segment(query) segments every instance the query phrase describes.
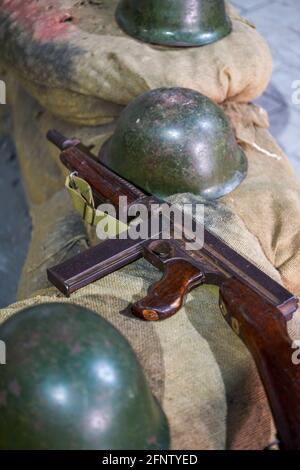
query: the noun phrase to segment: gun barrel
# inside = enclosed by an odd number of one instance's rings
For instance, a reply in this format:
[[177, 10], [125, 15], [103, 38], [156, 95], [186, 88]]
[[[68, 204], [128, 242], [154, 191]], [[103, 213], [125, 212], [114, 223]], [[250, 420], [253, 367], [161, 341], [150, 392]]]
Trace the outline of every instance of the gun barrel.
[[47, 139], [62, 151], [60, 157], [63, 164], [71, 171], [76, 171], [80, 177], [84, 179], [90, 184], [97, 199], [111, 201], [117, 208], [119, 205], [119, 196], [126, 196], [129, 204], [134, 203], [146, 197], [145, 193], [112, 171], [104, 165], [97, 161], [95, 156], [90, 152], [88, 147], [83, 146], [79, 139], [69, 139], [55, 129], [47, 131]]
[[[126, 196], [128, 205], [138, 202], [149, 201], [149, 196], [138, 188], [101, 163], [76, 139], [68, 139], [55, 130], [50, 130], [47, 138], [62, 150], [60, 158], [63, 164], [71, 171], [76, 171], [80, 177], [86, 180], [92, 188], [94, 195], [101, 201], [110, 201], [118, 210], [121, 196]], [[205, 229], [204, 244], [200, 254], [200, 259], [204, 255], [222, 272], [237, 278], [249, 287], [260, 294], [263, 298], [279, 309], [288, 320], [297, 309], [298, 301], [292, 294], [245, 258], [231, 248], [207, 229]], [[199, 263], [199, 255], [198, 251], [189, 253], [194, 262]], [[150, 196], [151, 200], [157, 203], [162, 203], [154, 196]]]
[[55, 129], [53, 129], [48, 131], [47, 135], [47, 139], [51, 142], [62, 151], [79, 143], [79, 140], [69, 139]]
[[64, 144], [68, 139], [63, 135], [61, 133], [54, 129], [47, 131], [47, 139], [55, 145], [60, 149], [63, 150], [64, 148]]

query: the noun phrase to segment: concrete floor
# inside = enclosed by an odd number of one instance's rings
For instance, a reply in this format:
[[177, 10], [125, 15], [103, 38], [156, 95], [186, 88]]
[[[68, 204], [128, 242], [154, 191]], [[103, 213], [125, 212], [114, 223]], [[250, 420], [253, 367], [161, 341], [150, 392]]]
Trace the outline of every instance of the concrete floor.
[[[269, 111], [272, 132], [289, 157], [292, 164], [300, 175], [300, 146], [298, 142], [300, 123], [300, 103], [293, 102], [293, 82], [300, 81], [300, 0], [234, 0], [232, 3], [239, 8], [243, 15], [247, 17], [256, 24], [258, 29], [267, 40], [271, 48], [274, 61], [274, 71], [272, 81], [264, 94], [257, 102]], [[12, 142], [4, 134], [8, 117], [4, 118], [0, 117], [0, 215], [1, 219], [0, 230], [0, 308], [5, 306], [15, 301], [17, 284], [21, 269], [25, 258], [30, 237], [31, 225], [22, 184], [20, 180], [19, 167]]]

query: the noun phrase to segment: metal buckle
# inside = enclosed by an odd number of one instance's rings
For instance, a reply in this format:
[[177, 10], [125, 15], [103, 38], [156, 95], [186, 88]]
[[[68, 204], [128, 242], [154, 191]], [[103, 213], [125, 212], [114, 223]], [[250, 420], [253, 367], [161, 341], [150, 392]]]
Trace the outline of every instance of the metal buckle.
[[75, 182], [74, 179], [75, 176], [78, 176], [78, 172], [77, 171], [73, 171], [75, 172], [70, 173], [69, 177], [70, 181], [70, 187], [75, 190], [77, 190], [77, 187]]

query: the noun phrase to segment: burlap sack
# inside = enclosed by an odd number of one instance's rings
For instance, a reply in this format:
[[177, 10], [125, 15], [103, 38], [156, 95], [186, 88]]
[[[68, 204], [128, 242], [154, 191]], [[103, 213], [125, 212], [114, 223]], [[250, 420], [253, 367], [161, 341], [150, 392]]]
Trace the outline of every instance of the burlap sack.
[[[77, 215], [73, 214], [63, 189], [39, 206], [32, 205], [34, 225], [32, 242], [19, 287], [19, 298], [26, 300], [3, 311], [0, 318], [14, 313], [24, 306], [47, 301], [75, 302], [93, 309], [117, 326], [132, 344], [146, 372], [153, 390], [162, 403], [170, 421], [173, 447], [181, 449], [263, 448], [272, 440], [273, 430], [269, 408], [253, 362], [243, 345], [234, 335], [220, 316], [217, 289], [210, 287], [199, 288], [190, 295], [185, 308], [175, 317], [161, 324], [150, 325], [143, 323], [124, 313], [130, 302], [144, 296], [149, 285], [158, 279], [159, 274], [145, 262], [139, 262], [92, 285], [73, 295], [70, 300], [65, 299], [53, 288], [49, 289], [45, 274], [47, 267], [70, 255], [70, 246], [75, 252], [88, 246], [88, 239]], [[240, 187], [216, 205], [207, 206], [205, 223], [231, 245], [279, 281], [281, 272], [287, 286], [297, 293], [299, 289], [297, 270], [299, 265], [298, 233], [299, 181], [290, 168], [286, 158], [266, 129], [268, 122], [266, 114], [257, 107], [250, 105], [226, 105], [225, 110], [231, 117], [238, 138], [246, 150], [249, 161], [249, 175]], [[107, 134], [107, 129], [100, 133], [101, 128], [80, 128], [64, 123], [43, 110], [33, 128], [24, 126], [19, 112], [18, 117], [17, 135], [31, 162], [27, 176], [33, 189], [36, 164], [43, 146], [42, 135], [53, 124], [68, 135], [78, 135], [87, 143], [96, 142], [99, 146]], [[30, 114], [35, 112], [39, 105], [29, 107], [25, 104], [35, 102], [21, 91], [23, 118], [29, 119]], [[44, 149], [45, 158], [39, 161], [39, 169], [47, 182], [49, 160]], [[292, 336], [300, 338], [299, 321], [297, 314], [289, 325]], [[290, 215], [293, 221], [285, 226], [280, 222]], [[285, 258], [285, 263], [276, 265], [276, 261]], [[53, 153], [57, 161], [58, 151], [53, 148]], [[185, 201], [188, 196], [181, 196], [179, 201]], [[285, 214], [285, 206], [289, 207], [289, 214]], [[189, 195], [188, 202], [196, 200]], [[260, 197], [256, 202], [251, 196]], [[274, 269], [270, 261], [279, 269]], [[33, 148], [31, 142], [37, 143]]]
[[74, 122], [90, 125], [108, 123], [118, 116], [122, 107], [143, 92], [162, 86], [182, 86], [198, 90], [219, 103], [227, 99], [243, 102], [251, 101], [263, 92], [271, 76], [272, 64], [268, 47], [253, 25], [239, 16], [235, 9], [228, 4], [228, 11], [233, 23], [233, 32], [227, 37], [209, 46], [193, 48], [163, 48], [136, 41], [122, 32], [115, 22], [114, 13], [118, 0], [104, 0], [99, 3], [73, 0], [52, 0], [51, 5], [45, 0], [26, 0], [0, 0], [0, 57], [32, 96], [55, 115]]
[[[282, 277], [284, 284], [295, 294], [300, 296], [300, 180], [290, 165], [286, 157], [268, 131], [268, 116], [262, 108], [253, 105], [230, 103], [225, 103], [223, 107], [233, 125], [238, 140], [245, 150], [248, 158], [249, 169], [247, 178], [237, 190], [222, 199], [223, 203], [230, 208], [243, 220], [249, 231], [255, 235], [266, 257], [278, 270]], [[59, 162], [59, 151], [51, 144], [46, 141], [45, 136], [48, 129], [55, 127], [68, 136], [78, 136], [87, 145], [95, 145], [94, 152], [97, 153], [103, 143], [113, 132], [114, 124], [92, 127], [84, 127], [72, 124], [54, 117], [51, 113], [43, 108], [20, 87], [15, 85], [13, 106], [14, 132], [24, 182], [30, 204], [34, 205], [42, 203], [52, 197], [63, 185], [65, 170]]]
[[29, 205], [38, 205], [48, 200], [59, 190], [63, 187], [64, 181], [64, 170], [59, 160], [59, 155], [55, 146], [48, 142], [46, 138], [46, 134], [49, 129], [54, 127], [58, 129], [67, 136], [76, 136], [83, 137], [86, 143], [96, 145], [96, 151], [100, 148], [101, 144], [113, 130], [112, 124], [92, 127], [84, 127], [72, 124], [55, 117], [35, 100], [26, 93], [22, 87], [10, 79], [10, 73], [8, 82], [10, 85], [10, 91], [13, 96], [11, 101], [13, 112], [13, 119], [14, 137], [20, 164], [25, 189]]
[[[190, 295], [186, 306], [177, 316], [162, 324], [148, 325], [121, 313], [130, 302], [145, 295], [148, 285], [159, 277], [154, 269], [143, 262], [139, 262], [80, 291], [69, 300], [62, 298], [55, 289], [48, 289], [45, 274], [46, 268], [69, 255], [69, 248], [73, 247], [74, 252], [87, 246], [87, 238], [77, 216], [72, 214], [64, 191], [56, 194], [46, 202], [37, 207], [32, 205], [34, 225], [33, 239], [19, 288], [19, 298], [32, 297], [0, 313], [2, 319], [14, 313], [24, 306], [47, 301], [71, 301], [91, 308], [110, 320], [128, 337], [146, 371], [153, 390], [162, 402], [171, 424], [173, 448], [262, 448], [270, 442], [272, 434], [272, 424], [265, 396], [250, 356], [219, 315], [217, 289], [210, 287], [199, 288]], [[209, 207], [206, 222], [231, 245], [249, 257], [276, 279], [280, 280], [279, 272], [275, 270], [267, 260], [263, 251], [273, 260], [285, 258], [286, 262], [278, 267], [285, 277], [285, 284], [297, 293], [299, 289], [297, 271], [299, 252], [297, 242], [298, 232], [299, 182], [290, 169], [287, 160], [267, 131], [257, 125], [261, 114], [261, 127], [266, 125], [265, 115], [252, 106], [242, 107], [227, 110], [231, 115], [238, 114], [245, 127], [237, 129], [238, 134], [249, 141], [245, 146], [250, 168], [249, 175], [239, 189], [225, 198], [217, 208]], [[33, 139], [29, 125], [22, 144], [33, 160], [40, 157], [41, 141]], [[294, 221], [285, 227], [280, 223], [285, 217], [284, 209], [287, 204]], [[46, 182], [49, 159], [39, 160], [39, 168]], [[94, 139], [89, 129], [81, 129], [80, 135], [87, 144]], [[299, 338], [298, 315], [290, 326], [291, 332]], [[256, 202], [251, 196], [251, 186], [254, 192], [260, 192], [261, 202]], [[36, 164], [32, 164], [27, 178], [34, 178]], [[42, 122], [47, 128], [47, 112], [36, 122]], [[243, 216], [244, 222], [230, 210], [230, 206]], [[270, 196], [263, 207], [265, 191]], [[69, 124], [69, 135], [76, 135]], [[55, 122], [56, 127], [60, 128], [60, 123], [51, 117]], [[252, 115], [251, 122], [246, 121]], [[37, 147], [31, 146], [36, 141]], [[247, 223], [251, 233], [246, 229]], [[286, 232], [289, 236], [286, 242]]]
[[[92, 285], [75, 294], [71, 300], [64, 299], [46, 283], [45, 268], [72, 253], [84, 248], [89, 243], [83, 228], [59, 191], [63, 183], [63, 172], [58, 160], [58, 151], [45, 141], [45, 133], [51, 127], [56, 127], [67, 135], [82, 138], [86, 144], [95, 144], [95, 152], [113, 130], [113, 122], [124, 105], [139, 93], [158, 86], [182, 85], [196, 89], [221, 103], [228, 97], [231, 101], [248, 101], [262, 92], [270, 76], [271, 63], [269, 53], [264, 42], [252, 27], [230, 10], [234, 27], [233, 35], [205, 48], [173, 50], [150, 46], [133, 40], [117, 30], [112, 18], [114, 2], [104, 1], [99, 7], [75, 4], [67, 0], [61, 3], [62, 9], [45, 11], [46, 2], [2, 1], [0, 31], [1, 55], [8, 67], [16, 141], [26, 188], [34, 219], [34, 229], [32, 243], [20, 285], [19, 298], [32, 297], [1, 312], [2, 320], [23, 306], [48, 301], [75, 302], [93, 309], [116, 325], [129, 339], [147, 373], [152, 389], [162, 403], [170, 421], [173, 448], [262, 448], [272, 440], [273, 430], [267, 403], [252, 360], [244, 347], [221, 318], [217, 303], [217, 289], [210, 287], [199, 288], [190, 295], [186, 306], [179, 314], [164, 323], [146, 324], [123, 312], [131, 301], [144, 296], [148, 285], [158, 278], [158, 273], [144, 262], [139, 262]], [[249, 161], [249, 175], [240, 187], [216, 206], [207, 206], [207, 223], [232, 246], [248, 256], [278, 281], [281, 274], [286, 286], [299, 295], [299, 231], [300, 183], [274, 140], [267, 131], [267, 117], [261, 109], [250, 105], [227, 103], [223, 107], [232, 120], [237, 137], [245, 148]], [[65, 22], [64, 9], [71, 6], [71, 12], [79, 23]], [[292, 335], [299, 335], [298, 314], [290, 325]], [[30, 97], [15, 83], [16, 77], [39, 102]], [[98, 127], [83, 127], [70, 122], [94, 124]], [[101, 10], [99, 17], [88, 14], [96, 8]]]
[[61, 190], [55, 194], [51, 200], [41, 205], [35, 206], [31, 208], [31, 213], [33, 228], [32, 236], [23, 273], [20, 280], [18, 298], [24, 298], [29, 297], [32, 293], [38, 290], [43, 286], [47, 285], [46, 266], [55, 265], [63, 261], [67, 257], [71, 257], [88, 248], [87, 235], [80, 216], [73, 209], [69, 196], [65, 190]]
[[[81, 247], [77, 245], [77, 249], [84, 249], [85, 244], [83, 228], [65, 201], [65, 194], [63, 190], [35, 211], [33, 239], [23, 274], [23, 281], [20, 287], [20, 295], [29, 298], [0, 312], [1, 321], [26, 306], [55, 301], [75, 303], [92, 309], [114, 324], [130, 341], [147, 375], [151, 388], [162, 404], [170, 423], [173, 449], [262, 449], [274, 439], [274, 428], [266, 399], [252, 359], [240, 340], [230, 329], [219, 311], [217, 289], [211, 286], [202, 287], [190, 293], [185, 307], [176, 316], [162, 323], [147, 323], [134, 318], [128, 310], [128, 304], [146, 295], [147, 287], [161, 276], [153, 267], [144, 261], [137, 262], [81, 290], [67, 300], [54, 288], [49, 288], [45, 275], [46, 267], [70, 255], [68, 242], [81, 240]], [[242, 221], [221, 203], [206, 206], [206, 225], [255, 262], [280, 283], [280, 276], [266, 259], [257, 240], [245, 227]], [[171, 198], [173, 203], [192, 202], [202, 202], [198, 197], [182, 195]], [[292, 322], [293, 330], [300, 333], [298, 313]], [[58, 214], [57, 205], [61, 206]]]
[[242, 185], [235, 191], [222, 199], [223, 203], [241, 217], [249, 231], [255, 235], [261, 246], [267, 258], [279, 272], [284, 283], [296, 296], [300, 297], [300, 179], [289, 163], [287, 158], [267, 129], [268, 123], [267, 114], [263, 110], [252, 105], [243, 105], [227, 104], [224, 109], [229, 114], [239, 140], [245, 148], [249, 164], [248, 175]]

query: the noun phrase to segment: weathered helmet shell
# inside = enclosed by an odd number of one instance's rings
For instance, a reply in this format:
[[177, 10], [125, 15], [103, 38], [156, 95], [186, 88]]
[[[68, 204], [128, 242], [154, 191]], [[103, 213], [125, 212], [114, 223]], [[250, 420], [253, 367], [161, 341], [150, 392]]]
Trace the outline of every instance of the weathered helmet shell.
[[25, 449], [106, 450], [167, 449], [169, 445], [169, 434], [166, 418], [150, 391], [141, 368], [132, 349], [127, 341], [113, 326], [98, 315], [84, 308], [69, 304], [53, 303], [27, 308], [2, 324], [0, 328], [0, 339], [6, 343], [7, 364], [1, 367], [0, 382], [0, 449]]
[[115, 131], [111, 139], [105, 143], [100, 152], [101, 161], [117, 173], [146, 191], [162, 198], [178, 193], [190, 192], [202, 196], [207, 199], [216, 199], [232, 191], [242, 182], [247, 172], [247, 158], [237, 143], [230, 122], [221, 108], [205, 96], [193, 90], [181, 88], [162, 88], [147, 92], [130, 103], [120, 115]]
[[215, 42], [231, 33], [231, 22], [226, 13], [224, 0], [121, 0], [116, 11], [116, 19], [121, 28], [130, 35], [143, 41], [162, 45], [182, 47], [199, 46]]

